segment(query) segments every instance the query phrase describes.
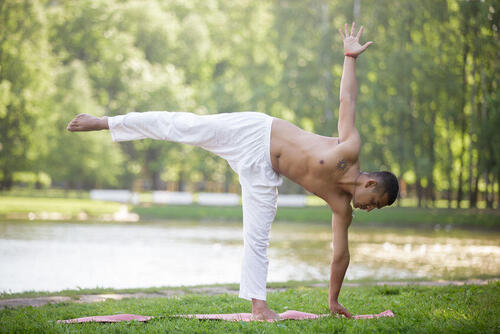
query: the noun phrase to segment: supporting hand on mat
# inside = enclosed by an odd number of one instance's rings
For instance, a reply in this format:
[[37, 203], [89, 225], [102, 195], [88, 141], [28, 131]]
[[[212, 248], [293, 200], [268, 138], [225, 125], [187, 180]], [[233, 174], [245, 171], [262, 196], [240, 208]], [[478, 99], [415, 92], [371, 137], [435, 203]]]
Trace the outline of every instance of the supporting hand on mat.
[[337, 314], [346, 316], [346, 317], [350, 318], [352, 317], [350, 313], [347, 310], [347, 309], [337, 302], [330, 302], [330, 311], [332, 314], [333, 315], [337, 315]]
[[255, 320], [279, 320], [279, 315], [269, 308], [265, 300], [252, 299], [252, 319]]
[[355, 36], [355, 22], [352, 22], [351, 32], [349, 33], [347, 24], [345, 24], [345, 36], [340, 28], [339, 33], [344, 43], [344, 54], [347, 56], [353, 57], [355, 58], [366, 50], [374, 41], [370, 41], [362, 45], [359, 42], [359, 41], [364, 29], [363, 25]]

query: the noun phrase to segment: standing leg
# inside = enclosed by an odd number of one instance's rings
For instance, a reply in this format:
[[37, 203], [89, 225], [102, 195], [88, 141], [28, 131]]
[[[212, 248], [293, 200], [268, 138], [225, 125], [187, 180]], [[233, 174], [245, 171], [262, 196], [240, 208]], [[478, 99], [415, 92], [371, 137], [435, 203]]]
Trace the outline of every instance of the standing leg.
[[242, 184], [242, 189], [244, 248], [239, 297], [253, 301], [252, 314], [267, 318], [275, 318], [275, 313], [268, 308], [266, 302], [266, 287], [268, 264], [267, 250], [269, 243], [269, 235], [272, 223], [276, 214], [277, 192], [277, 187], [259, 186], [253, 186]]

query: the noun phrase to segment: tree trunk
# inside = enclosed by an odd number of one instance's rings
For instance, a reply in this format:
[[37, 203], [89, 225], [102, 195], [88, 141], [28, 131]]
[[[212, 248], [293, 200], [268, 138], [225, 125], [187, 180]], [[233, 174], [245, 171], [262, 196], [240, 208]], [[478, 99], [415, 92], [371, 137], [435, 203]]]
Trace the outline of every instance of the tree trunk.
[[423, 196], [420, 176], [417, 176], [416, 183], [416, 189], [418, 202], [417, 203], [417, 207], [420, 208], [422, 207], [422, 200]]
[[[403, 172], [401, 171], [398, 176], [397, 175], [399, 187], [399, 191], [397, 195], [396, 204], [397, 207], [400, 207], [401, 205], [400, 201], [401, 199], [401, 180], [403, 180]], [[399, 169], [401, 170], [401, 168]]]
[[486, 207], [490, 209], [493, 208], [494, 187], [494, 183], [493, 181], [490, 185], [490, 172], [488, 171], [486, 171], [485, 176], [485, 195], [484, 193], [486, 203]]
[[436, 116], [437, 112], [433, 112], [431, 109], [431, 124], [429, 128], [431, 130], [429, 133], [429, 139], [430, 161], [430, 172], [428, 176], [428, 190], [430, 199], [433, 207], [436, 199], [435, 194], [435, 185], [433, 177], [433, 172], [435, 164], [435, 137], [435, 132], [434, 125], [436, 122]]
[[467, 87], [466, 68], [466, 64], [467, 58], [469, 51], [469, 46], [465, 41], [462, 59], [462, 91], [460, 105], [459, 109], [461, 113], [460, 116], [461, 130], [461, 152], [459, 156], [459, 162], [460, 162], [458, 183], [457, 196], [457, 208], [461, 208], [461, 202], [463, 195], [463, 173], [464, 165], [465, 143], [466, 122], [465, 111], [465, 98]]
[[224, 190], [227, 194], [229, 192], [230, 188], [230, 186], [232, 182], [233, 173], [231, 168], [227, 165], [226, 164], [225, 177], [225, 185]]
[[12, 175], [8, 169], [6, 167], [3, 171], [3, 177], [1, 182], [0, 183], [0, 190], [10, 190], [12, 187], [13, 183], [13, 179]]
[[181, 169], [178, 174], [178, 191], [180, 191], [181, 192], [185, 190], [185, 187], [184, 174], [182, 170], [183, 169]]
[[449, 138], [447, 141], [447, 151], [448, 159], [446, 167], [448, 185], [447, 194], [448, 208], [452, 208], [452, 195], [453, 189], [452, 185], [453, 181], [452, 177], [453, 165], [453, 153], [451, 147], [451, 133], [450, 120], [448, 119], [446, 123], [447, 131], [447, 136], [448, 134]]
[[163, 190], [163, 188], [161, 185], [161, 181], [160, 172], [156, 171], [153, 171], [151, 177], [152, 189], [155, 190]]
[[[492, 174], [492, 181], [490, 187], [491, 191], [490, 192], [491, 203], [492, 203], [491, 207], [493, 208], [494, 203], [495, 199], [495, 184], [500, 181], [500, 179], [496, 179], [493, 173]], [[497, 202], [497, 209], [500, 209], [500, 204], [499, 206]], [[498, 198], [499, 202], [500, 200], [500, 195]], [[500, 193], [500, 190], [499, 191]]]
[[473, 189], [471, 197], [471, 207], [473, 208], [477, 208], [478, 198], [478, 194], [479, 190], [478, 188], [479, 178], [480, 180], [479, 175], [474, 179]]
[[[413, 150], [413, 155], [412, 155], [415, 174], [416, 174], [416, 189], [418, 200], [418, 207], [420, 208], [422, 205], [422, 198], [423, 194], [422, 193], [421, 178], [419, 162], [417, 155], [416, 150]], [[416, 146], [417, 140], [416, 130], [417, 131], [413, 114], [414, 107], [413, 102], [410, 102], [410, 119], [410, 132], [411, 140]]]
[[[498, 186], [497, 201], [497, 209], [500, 208], [500, 185]], [[497, 178], [497, 182], [500, 182], [500, 170], [499, 168]]]
[[[327, 126], [329, 126], [333, 117], [333, 100], [332, 83], [331, 66], [332, 68], [331, 59], [331, 54], [330, 50], [332, 43], [332, 33], [330, 27], [330, 10], [328, 1], [325, 0], [320, 3], [321, 9], [321, 20], [322, 42], [320, 47], [321, 61], [324, 73], [323, 74], [324, 86], [326, 94], [326, 100], [324, 106], [324, 113]], [[330, 129], [325, 129], [327, 133], [333, 133], [334, 130]]]
[[477, 183], [477, 180], [474, 180], [474, 160], [473, 153], [474, 145], [474, 121], [476, 117], [476, 113], [474, 111], [476, 106], [475, 103], [476, 87], [477, 87], [475, 78], [476, 76], [476, 68], [477, 62], [475, 52], [472, 52], [472, 61], [473, 65], [472, 74], [472, 83], [470, 99], [471, 115], [471, 120], [468, 133], [469, 138], [470, 142], [469, 153], [469, 166], [468, 170], [469, 174], [469, 192], [468, 196], [469, 202], [469, 207], [476, 207], [477, 201], [473, 194], [474, 190], [474, 183]]
[[[481, 69], [480, 73], [481, 77], [481, 123], [482, 129], [487, 129], [487, 121], [488, 117], [487, 112], [487, 103], [486, 99], [487, 91], [485, 79], [486, 76], [484, 68], [484, 62], [481, 62]], [[488, 158], [487, 157], [484, 166], [484, 174], [485, 190], [483, 195], [486, 202], [486, 208], [492, 208], [494, 202], [490, 198], [489, 186], [490, 174], [490, 170]], [[487, 151], [491, 160], [493, 156], [493, 151], [491, 148], [491, 141], [487, 139], [486, 143], [482, 140], [482, 145], [486, 144], [485, 150]], [[478, 179], [480, 174], [478, 171]]]
[[[408, 107], [409, 127], [410, 139], [413, 145], [417, 146], [420, 141], [418, 137], [416, 120], [414, 116], [415, 112], [415, 105], [413, 93], [410, 85], [413, 80], [411, 68], [408, 69], [409, 75], [408, 74], [407, 94], [406, 92]], [[419, 164], [419, 160], [417, 156], [417, 150], [412, 150], [412, 157], [414, 169], [416, 177], [416, 184], [415, 184], [418, 201], [418, 207], [420, 208], [422, 205], [422, 198], [421, 173]], [[412, 40], [411, 31], [413, 28], [413, 16], [409, 15], [408, 17], [407, 32], [407, 40], [408, 44], [412, 45]], [[411, 13], [411, 2], [408, 3], [409, 7], [408, 9]], [[411, 57], [411, 52], [408, 56]]]
[[361, 4], [361, 0], [354, 0], [353, 11], [354, 22], [360, 22], [360, 18]]

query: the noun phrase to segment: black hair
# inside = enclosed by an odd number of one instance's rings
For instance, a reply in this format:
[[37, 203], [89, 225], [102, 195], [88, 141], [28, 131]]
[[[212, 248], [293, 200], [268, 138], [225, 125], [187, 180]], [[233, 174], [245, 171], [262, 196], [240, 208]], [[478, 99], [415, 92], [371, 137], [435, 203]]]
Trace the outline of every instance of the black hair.
[[386, 193], [388, 194], [388, 201], [387, 205], [389, 206], [393, 204], [397, 197], [399, 190], [399, 186], [397, 177], [392, 173], [388, 171], [382, 171], [376, 172], [369, 173], [373, 176], [379, 180], [377, 187], [381, 192], [382, 196]]

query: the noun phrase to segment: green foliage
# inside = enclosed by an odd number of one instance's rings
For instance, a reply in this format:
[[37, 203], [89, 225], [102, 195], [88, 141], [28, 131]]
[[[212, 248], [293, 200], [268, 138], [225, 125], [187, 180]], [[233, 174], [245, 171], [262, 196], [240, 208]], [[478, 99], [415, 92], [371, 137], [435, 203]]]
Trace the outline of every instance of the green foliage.
[[[78, 113], [88, 113], [100, 116], [105, 113], [92, 97], [92, 88], [83, 65], [79, 60], [75, 60], [67, 66], [61, 67], [56, 80], [57, 88], [56, 92], [52, 97], [52, 113], [45, 118], [39, 119], [39, 126], [36, 130], [40, 138], [45, 139], [39, 141], [40, 151], [45, 152], [39, 168], [49, 173], [52, 177], [53, 184], [60, 185], [69, 188], [109, 187], [118, 185], [118, 176], [123, 173], [123, 157], [119, 149], [112, 144], [109, 134], [103, 133], [72, 134], [65, 130], [67, 123]], [[51, 128], [57, 131], [46, 131]]]
[[[0, 188], [7, 189], [12, 186], [16, 171], [50, 176], [53, 185], [88, 189], [94, 187], [143, 187], [163, 190], [166, 181], [179, 183], [179, 187], [213, 181], [235, 185], [237, 180], [226, 163], [201, 150], [169, 143], [149, 141], [111, 144], [108, 137], [100, 134], [66, 134], [64, 125], [75, 115], [82, 112], [110, 116], [135, 111], [160, 110], [181, 110], [208, 113], [255, 110], [286, 119], [307, 130], [323, 135], [336, 135], [336, 120], [342, 60], [342, 50], [336, 29], [354, 18], [367, 27], [363, 39], [377, 42], [358, 61], [358, 82], [357, 125], [364, 143], [361, 158], [363, 170], [389, 169], [395, 172], [404, 186], [402, 196], [417, 196], [419, 206], [433, 206], [439, 196], [458, 206], [466, 199], [473, 208], [482, 199], [490, 209], [499, 198], [500, 150], [497, 146], [500, 121], [500, 66], [498, 60], [500, 7], [497, 1], [427, 0], [418, 4], [408, 0], [367, 2], [355, 1], [301, 1], [258, 2], [247, 0], [235, 2], [190, 0], [186, 1], [91, 0], [73, 1], [7, 1], [2, 2], [0, 16]], [[354, 14], [354, 2], [359, 10]], [[34, 183], [42, 187], [41, 179]]]
[[25, 0], [27, 1], [3, 1], [0, 10], [0, 70], [0, 168], [1, 174], [0, 189], [9, 189], [13, 183], [13, 175], [15, 171], [26, 170], [37, 159], [38, 155], [34, 143], [36, 139], [32, 131], [38, 119], [46, 109], [46, 92], [50, 89], [51, 83], [49, 68], [51, 54], [48, 49], [47, 36], [47, 25], [45, 14], [39, 1]]

